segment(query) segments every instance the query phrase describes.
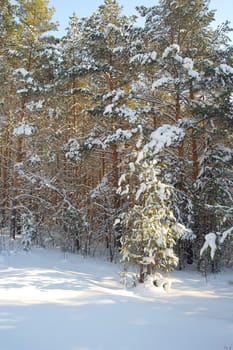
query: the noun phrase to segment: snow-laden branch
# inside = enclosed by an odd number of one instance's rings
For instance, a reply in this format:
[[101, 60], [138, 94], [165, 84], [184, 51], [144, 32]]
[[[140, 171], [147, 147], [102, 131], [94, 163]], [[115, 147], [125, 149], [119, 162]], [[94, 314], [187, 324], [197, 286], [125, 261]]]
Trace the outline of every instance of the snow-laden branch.
[[205, 241], [200, 251], [200, 255], [202, 256], [205, 251], [209, 248], [210, 248], [210, 253], [212, 261], [213, 260], [217, 249], [221, 243], [222, 244], [225, 240], [226, 238], [233, 234], [233, 225], [232, 227], [226, 230], [221, 233], [209, 232], [211, 233], [206, 234], [205, 239]]
[[82, 152], [87, 151], [89, 151], [95, 148], [100, 148], [105, 149], [109, 147], [111, 145], [115, 143], [124, 142], [131, 139], [132, 138], [138, 133], [138, 128], [134, 128], [126, 130], [119, 128], [116, 131], [109, 135], [99, 138], [90, 136], [84, 143], [80, 144], [77, 139], [70, 139], [64, 148], [66, 158], [70, 159], [74, 161], [78, 161], [80, 160], [82, 156]]
[[184, 139], [185, 133], [184, 129], [176, 126], [173, 126], [166, 124], [157, 129], [153, 132], [152, 132], [150, 136], [150, 140], [143, 148], [141, 152], [139, 152], [137, 162], [139, 162], [148, 155], [148, 154], [153, 155], [157, 154], [165, 149], [165, 148], [176, 145]]
[[205, 237], [205, 242], [200, 251], [200, 255], [202, 256], [205, 250], [206, 251], [209, 247], [210, 249], [210, 253], [212, 261], [214, 258], [215, 253], [217, 249], [217, 245], [216, 243], [217, 237], [215, 233], [211, 232], [212, 233], [208, 233]]
[[64, 189], [60, 189], [54, 185], [55, 180], [56, 182], [56, 177], [50, 179], [40, 175], [27, 172], [27, 174], [23, 168], [23, 167], [22, 163], [18, 163], [16, 169], [16, 170], [20, 176], [33, 184], [39, 183], [39, 189], [49, 189], [57, 194], [63, 201], [67, 206], [68, 210], [72, 210], [77, 211], [77, 209], [71, 202], [66, 193]]
[[14, 136], [25, 135], [29, 136], [35, 134], [37, 132], [37, 128], [36, 127], [32, 125], [27, 122], [22, 122], [24, 123], [21, 123], [18, 127], [14, 128], [13, 133]]

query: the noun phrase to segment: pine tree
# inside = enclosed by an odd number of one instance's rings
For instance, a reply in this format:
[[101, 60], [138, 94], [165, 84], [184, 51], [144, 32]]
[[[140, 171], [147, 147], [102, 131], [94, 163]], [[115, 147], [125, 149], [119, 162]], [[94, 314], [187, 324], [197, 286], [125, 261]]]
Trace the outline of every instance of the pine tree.
[[1, 55], [5, 53], [6, 54], [9, 47], [13, 48], [14, 40], [17, 36], [17, 24], [14, 17], [15, 13], [15, 5], [12, 5], [10, 1], [8, 0], [1, 0], [0, 3], [0, 49]]
[[[118, 210], [120, 205], [116, 190], [118, 185], [122, 146], [130, 140], [137, 131], [135, 124], [137, 117], [136, 112], [127, 105], [127, 97], [130, 75], [128, 57], [127, 27], [130, 23], [131, 19], [121, 14], [121, 8], [116, 1], [106, 1], [91, 17], [80, 22], [81, 39], [79, 43], [80, 50], [77, 57], [79, 62], [71, 71], [72, 76], [81, 86], [76, 90], [78, 94], [86, 93], [86, 100], [88, 105], [84, 110], [80, 111], [80, 115], [88, 126], [82, 134], [78, 131], [77, 136], [67, 143], [67, 158], [75, 160], [79, 159], [79, 164], [84, 158], [86, 171], [85, 184], [86, 188], [90, 188], [88, 196], [92, 198], [92, 207], [89, 211], [90, 219], [94, 222], [95, 228], [101, 238], [106, 236], [106, 243], [110, 253], [110, 259], [113, 259], [114, 234], [112, 236], [112, 224], [114, 220], [114, 212]], [[104, 182], [106, 185], [104, 191], [100, 193]], [[98, 197], [92, 194], [98, 192]]]
[[[48, 9], [46, 1], [18, 1], [16, 5], [12, 6], [12, 10], [16, 19], [15, 22], [11, 21], [12, 27], [7, 24], [5, 34], [10, 40], [8, 49], [10, 55], [4, 57], [4, 63], [8, 65], [8, 74], [6, 80], [8, 86], [8, 90], [4, 96], [4, 101], [5, 117], [7, 121], [4, 131], [7, 144], [5, 151], [3, 151], [5, 161], [3, 173], [4, 191], [7, 201], [6, 206], [12, 207], [11, 220], [11, 234], [13, 238], [20, 229], [20, 214], [18, 209], [19, 203], [16, 197], [21, 195], [23, 191], [23, 185], [17, 173], [16, 164], [22, 163], [28, 150], [28, 137], [33, 134], [37, 130], [38, 120], [35, 120], [35, 113], [32, 113], [31, 105], [41, 104], [38, 92], [41, 91], [41, 82], [38, 73], [39, 62], [38, 61], [39, 53], [42, 49], [43, 45], [43, 37], [46, 32], [54, 29], [54, 25], [50, 21], [53, 12]], [[10, 162], [7, 158], [10, 157]]]
[[[129, 204], [127, 208], [124, 208], [121, 214], [122, 232], [123, 232], [121, 240], [122, 245], [121, 250], [122, 256], [122, 260], [125, 265], [130, 264], [135, 264], [139, 266], [139, 281], [144, 282], [145, 274], [151, 274], [162, 270], [167, 272], [171, 270], [177, 265], [178, 261], [174, 250], [177, 240], [187, 231], [183, 224], [178, 222], [174, 215], [172, 207], [174, 199], [174, 189], [172, 185], [161, 181], [162, 168], [167, 164], [159, 162], [158, 153], [182, 139], [183, 135], [182, 129], [171, 128], [168, 126], [159, 128], [151, 135], [151, 141], [141, 146], [135, 160], [131, 157], [129, 165], [129, 171], [123, 174], [119, 183], [119, 193], [124, 197], [126, 197]], [[144, 143], [146, 140], [140, 140]], [[160, 139], [159, 144], [156, 142]]]
[[[191, 105], [194, 96], [195, 87], [193, 85], [194, 73], [192, 65], [194, 60], [196, 68], [198, 59], [208, 54], [210, 44], [213, 40], [213, 31], [210, 27], [210, 23], [214, 20], [214, 11], [208, 11], [208, 1], [183, 1], [178, 0], [174, 1], [168, 0], [160, 1], [158, 5], [150, 8], [140, 7], [138, 9], [141, 15], [145, 17], [145, 26], [143, 32], [143, 37], [147, 44], [149, 51], [153, 47], [156, 52], [158, 57], [162, 57], [162, 68], [156, 73], [158, 82], [160, 84], [159, 88], [165, 87], [164, 92], [166, 95], [168, 109], [167, 111], [161, 102], [165, 98], [164, 94], [157, 97], [156, 93], [150, 98], [151, 102], [154, 98], [156, 104], [160, 103], [160, 114], [163, 107], [165, 112], [161, 115], [160, 124], [169, 114], [176, 121], [190, 117], [187, 107], [188, 101]], [[194, 181], [198, 171], [197, 166], [197, 144], [194, 136], [192, 137], [191, 144], [193, 167], [192, 173]], [[180, 166], [185, 157], [185, 145], [181, 144], [178, 149], [179, 160]], [[187, 73], [186, 78], [180, 69], [183, 65]], [[180, 183], [184, 182], [184, 177], [180, 176]], [[182, 166], [179, 173], [183, 173]], [[163, 68], [166, 64], [166, 69]]]
[[[229, 28], [227, 22], [221, 29], [213, 30], [210, 25], [214, 19], [214, 12], [208, 10], [208, 1], [166, 1], [159, 1], [159, 5], [149, 8], [141, 7], [137, 9], [145, 19], [145, 25], [141, 34], [139, 53], [135, 52], [133, 61], [142, 67], [140, 77], [142, 88], [133, 90], [134, 96], [137, 100], [146, 101], [154, 107], [155, 116], [150, 125], [157, 127], [166, 123], [183, 127], [186, 131], [186, 136], [183, 141], [178, 147], [176, 153], [164, 153], [160, 154], [161, 159], [169, 160], [170, 166], [164, 173], [165, 178], [169, 177], [171, 182], [176, 188], [176, 195], [181, 207], [192, 208], [193, 214], [197, 209], [194, 194], [194, 188], [200, 169], [199, 159], [204, 149], [205, 118], [201, 117], [196, 108], [201, 103], [201, 99], [207, 94], [208, 86], [201, 83], [203, 78], [202, 65], [209, 60], [215, 60], [215, 67], [223, 58], [223, 52], [227, 53], [227, 32]], [[190, 217], [190, 213], [180, 216], [181, 210], [175, 211], [183, 223], [192, 224], [196, 234], [201, 230], [200, 223], [197, 216]], [[148, 60], [154, 49], [156, 60]], [[194, 202], [190, 207], [189, 202]], [[199, 243], [193, 242], [194, 246]]]
[[[195, 185], [196, 205], [196, 215], [198, 216], [199, 230], [199, 245], [203, 245], [205, 241], [206, 237], [215, 237], [216, 246], [213, 251], [210, 243], [211, 255], [205, 257], [205, 268], [210, 269], [214, 272], [220, 268], [224, 260], [228, 260], [227, 253], [227, 248], [232, 238], [232, 223], [231, 214], [232, 192], [232, 156], [233, 152], [231, 144], [232, 132], [232, 105], [231, 101], [232, 91], [233, 68], [225, 63], [221, 63], [218, 67], [214, 63], [207, 62], [203, 70], [202, 82], [205, 88], [205, 100], [200, 102], [197, 107], [196, 112], [203, 121], [204, 126], [202, 136], [205, 141], [205, 146], [202, 150], [199, 167], [200, 169]], [[203, 255], [199, 261], [203, 263]], [[205, 246], [207, 249], [208, 245], [206, 242]]]
[[195, 1], [183, 0], [160, 0], [157, 6], [155, 6], [148, 8], [141, 6], [137, 8], [139, 12], [145, 19], [145, 36], [151, 45], [155, 46], [158, 52], [163, 52], [168, 47], [172, 45], [178, 45], [183, 52], [188, 56], [195, 49], [197, 54], [203, 54], [208, 52], [207, 49], [212, 38], [213, 30], [209, 27], [210, 23], [214, 21], [214, 17], [215, 11], [208, 8], [209, 0], [199, 0]]

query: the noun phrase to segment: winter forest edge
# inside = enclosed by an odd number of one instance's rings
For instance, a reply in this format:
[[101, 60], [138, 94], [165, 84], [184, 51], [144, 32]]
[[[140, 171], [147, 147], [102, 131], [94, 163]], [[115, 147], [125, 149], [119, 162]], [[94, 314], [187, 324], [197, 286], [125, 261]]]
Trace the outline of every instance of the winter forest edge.
[[208, 8], [208, 0], [195, 1], [183, 0], [160, 0], [158, 5], [150, 8], [138, 7], [138, 14], [144, 18], [144, 27], [137, 27], [135, 17], [126, 16], [116, 1], [106, 0], [89, 18], [78, 18], [75, 13], [70, 19], [66, 34], [62, 39], [49, 34], [57, 27], [52, 21], [54, 10], [50, 9], [46, 0], [1, 0], [0, 21], [0, 72], [1, 86], [0, 109], [0, 220], [1, 228], [0, 252], [7, 237], [11, 240], [20, 239], [24, 249], [29, 250], [31, 246], [58, 247], [67, 252], [93, 256], [103, 256], [111, 262], [121, 261], [125, 272], [130, 265], [137, 266], [138, 280], [143, 282], [146, 275], [159, 271], [170, 271], [175, 268], [184, 269], [188, 265], [204, 273], [216, 272], [233, 265], [233, 206], [233, 50], [228, 35], [231, 30], [227, 21], [216, 29], [212, 27], [215, 13]]

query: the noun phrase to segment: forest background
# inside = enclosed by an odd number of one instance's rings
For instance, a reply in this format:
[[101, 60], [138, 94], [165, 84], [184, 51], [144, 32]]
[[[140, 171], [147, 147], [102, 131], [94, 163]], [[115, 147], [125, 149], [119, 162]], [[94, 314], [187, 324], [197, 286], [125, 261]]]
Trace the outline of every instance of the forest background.
[[161, 269], [167, 271], [176, 266], [183, 268], [188, 264], [199, 270], [217, 272], [224, 266], [232, 266], [232, 244], [233, 134], [233, 89], [232, 46], [228, 35], [231, 31], [228, 21], [213, 29], [215, 12], [209, 9], [209, 0], [162, 0], [154, 7], [139, 6], [138, 12], [144, 19], [143, 27], [137, 26], [135, 16], [124, 15], [121, 7], [115, 0], [106, 0], [90, 17], [78, 18], [74, 13], [70, 18], [66, 33], [61, 39], [53, 35], [56, 25], [52, 20], [54, 12], [45, 0], [0, 0], [0, 77], [1, 83], [0, 114], [1, 118], [0, 141], [0, 194], [1, 232], [14, 239], [20, 234], [25, 249], [29, 249], [32, 244], [61, 246], [64, 250], [89, 255], [102, 254], [112, 261], [122, 260], [125, 270], [130, 262], [139, 267], [139, 279], [143, 281], [145, 275]]

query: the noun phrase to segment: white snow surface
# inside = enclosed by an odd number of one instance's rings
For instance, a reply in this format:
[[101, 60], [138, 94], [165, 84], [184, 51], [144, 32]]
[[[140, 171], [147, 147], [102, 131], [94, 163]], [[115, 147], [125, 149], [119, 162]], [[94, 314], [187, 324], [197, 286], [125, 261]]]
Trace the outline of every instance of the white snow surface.
[[1, 350], [136, 350], [148, 349], [163, 350], [229, 350], [233, 349], [233, 272], [228, 270], [219, 274], [210, 276], [206, 279], [196, 272], [178, 271], [171, 273], [168, 278], [170, 287], [166, 291], [162, 288], [155, 287], [152, 283], [141, 284], [135, 288], [127, 288], [120, 284], [120, 265], [95, 258], [85, 258], [79, 255], [65, 254], [58, 250], [47, 250], [39, 248], [34, 248], [29, 252], [0, 252], [0, 346]]

